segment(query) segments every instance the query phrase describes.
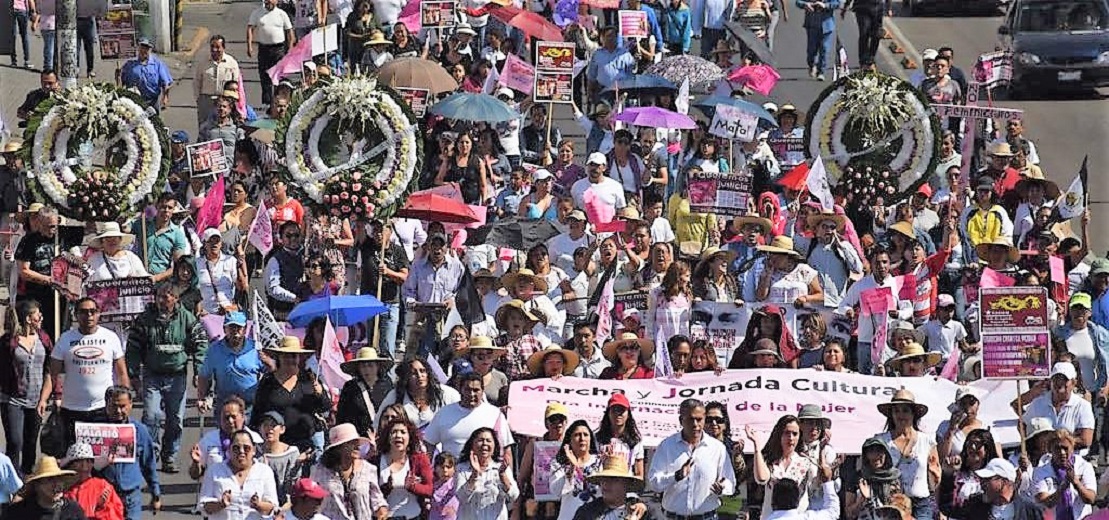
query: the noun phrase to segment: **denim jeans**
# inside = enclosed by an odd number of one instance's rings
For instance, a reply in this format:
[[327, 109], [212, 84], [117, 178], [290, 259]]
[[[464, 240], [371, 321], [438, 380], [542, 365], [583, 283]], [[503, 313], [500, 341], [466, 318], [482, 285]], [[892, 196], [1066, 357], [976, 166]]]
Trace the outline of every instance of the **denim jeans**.
[[35, 408], [26, 408], [8, 403], [0, 407], [0, 415], [2, 419], [6, 442], [5, 452], [12, 462], [13, 467], [18, 469], [20, 475], [27, 475], [32, 472], [36, 458], [41, 420]]
[[934, 514], [934, 505], [932, 497], [928, 496], [923, 498], [910, 497], [912, 505], [912, 511], [914, 520], [933, 520]]
[[77, 18], [77, 25], [78, 61], [83, 48], [85, 56], [86, 64], [86, 73], [92, 73], [95, 62], [95, 49], [98, 43], [95, 20], [91, 18]]
[[[23, 63], [29, 62], [30, 50], [30, 16], [28, 11], [22, 10], [12, 10], [13, 22], [13, 32], [17, 32], [20, 34], [23, 54]], [[12, 59], [12, 63], [16, 64], [16, 57], [15, 48], [13, 45]]]
[[834, 53], [833, 49], [834, 41], [834, 32], [829, 32], [825, 33], [820, 27], [807, 29], [807, 63], [810, 68], [815, 67], [818, 73], [823, 73], [830, 59], [834, 62]]
[[865, 342], [859, 341], [856, 348], [857, 362], [856, 371], [861, 374], [871, 375], [873, 371], [872, 354], [871, 355], [872, 342]]
[[185, 373], [177, 375], [160, 375], [147, 372], [144, 376], [143, 398], [144, 402], [142, 421], [150, 431], [156, 450], [162, 461], [174, 460], [180, 449], [186, 400], [185, 399], [187, 377]]
[[56, 47], [56, 30], [42, 30], [41, 34], [42, 34], [44, 43], [43, 54], [43, 70], [54, 70]]
[[142, 488], [136, 489], [120, 493], [120, 498], [123, 503], [124, 509], [124, 516], [126, 520], [142, 520], [143, 497]]
[[397, 332], [399, 327], [400, 313], [400, 307], [399, 303], [386, 303], [387, 310], [389, 311], [380, 315], [378, 330], [380, 337], [378, 344], [379, 353], [383, 356], [391, 358], [396, 351]]

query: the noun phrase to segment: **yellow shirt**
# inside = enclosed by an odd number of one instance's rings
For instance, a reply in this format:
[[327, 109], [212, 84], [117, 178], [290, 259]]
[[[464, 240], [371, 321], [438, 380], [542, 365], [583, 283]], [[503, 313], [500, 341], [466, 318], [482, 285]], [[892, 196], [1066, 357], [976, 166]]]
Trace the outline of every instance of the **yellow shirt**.
[[668, 212], [667, 216], [673, 227], [678, 243], [687, 242], [695, 242], [701, 244], [708, 244], [708, 233], [716, 227], [716, 217], [712, 214], [695, 213], [691, 211], [689, 200], [677, 194], [673, 194], [668, 201]]

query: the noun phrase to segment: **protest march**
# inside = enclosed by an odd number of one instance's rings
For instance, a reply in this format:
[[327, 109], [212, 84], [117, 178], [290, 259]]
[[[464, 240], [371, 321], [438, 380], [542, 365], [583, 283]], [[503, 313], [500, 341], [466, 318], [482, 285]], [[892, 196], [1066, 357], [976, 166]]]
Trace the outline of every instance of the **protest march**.
[[[0, 353], [0, 519], [137, 519], [180, 515], [232, 520], [611, 520], [777, 520], [1079, 520], [1101, 516], [1109, 497], [1109, 260], [1096, 252], [1100, 143], [1089, 142], [1090, 155], [1061, 157], [1015, 93], [1026, 67], [1050, 60], [1008, 47], [969, 49], [960, 70], [950, 46], [917, 52], [892, 24], [893, 6], [871, 0], [514, 0], [274, 0], [204, 3], [13, 0], [0, 49], [12, 59], [1, 75], [35, 82], [30, 92], [0, 88], [0, 98], [24, 99], [15, 113], [0, 112], [0, 284], [7, 288]], [[1090, 0], [1013, 0], [1002, 37], [1050, 30], [1014, 21], [1049, 17], [1065, 31], [1101, 31], [1109, 3]], [[207, 22], [186, 52], [180, 42], [185, 19]], [[1069, 170], [1044, 172], [1047, 163], [1074, 163]]]

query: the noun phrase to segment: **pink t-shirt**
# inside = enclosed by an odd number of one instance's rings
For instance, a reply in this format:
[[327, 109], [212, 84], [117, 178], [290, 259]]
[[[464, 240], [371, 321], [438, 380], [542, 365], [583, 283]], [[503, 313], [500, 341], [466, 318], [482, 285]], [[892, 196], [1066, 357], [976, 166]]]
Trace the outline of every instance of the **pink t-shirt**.
[[27, 0], [13, 0], [13, 11], [27, 11], [28, 9], [27, 4]]

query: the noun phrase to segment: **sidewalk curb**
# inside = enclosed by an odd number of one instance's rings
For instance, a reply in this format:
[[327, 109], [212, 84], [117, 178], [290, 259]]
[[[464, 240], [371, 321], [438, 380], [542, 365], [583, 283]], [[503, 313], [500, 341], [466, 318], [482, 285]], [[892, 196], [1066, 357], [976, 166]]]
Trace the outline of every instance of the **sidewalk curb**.
[[195, 31], [192, 37], [189, 41], [187, 45], [180, 50], [172, 54], [183, 61], [191, 61], [192, 57], [210, 35], [208, 28], [201, 26], [202, 27], [186, 28], [186, 31], [191, 30]]
[[892, 40], [898, 44], [904, 51], [905, 56], [909, 58], [914, 62], [920, 64], [924, 62], [921, 55], [913, 44], [900, 30], [893, 18], [887, 17], [883, 25], [889, 31], [892, 36]]

